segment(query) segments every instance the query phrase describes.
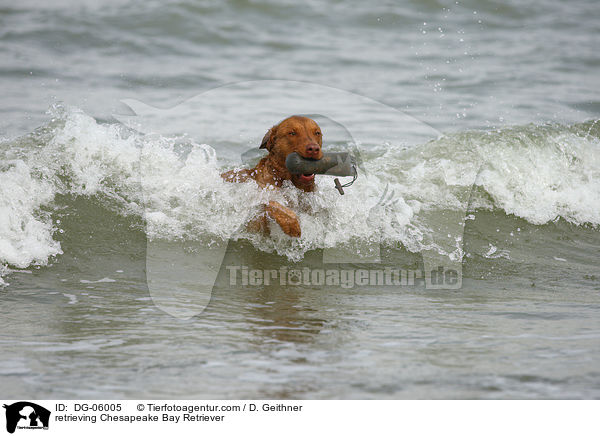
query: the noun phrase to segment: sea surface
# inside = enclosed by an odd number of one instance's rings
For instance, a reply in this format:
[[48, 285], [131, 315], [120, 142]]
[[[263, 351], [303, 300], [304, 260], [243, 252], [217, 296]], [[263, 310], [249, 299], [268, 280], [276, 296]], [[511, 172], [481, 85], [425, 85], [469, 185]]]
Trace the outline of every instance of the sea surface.
[[[420, 399], [525, 399], [600, 398], [600, 18], [597, 1], [322, 1], [229, 0], [225, 1], [57, 0], [49, 2], [26, 0], [0, 5], [0, 389], [5, 398]], [[292, 187], [261, 192], [253, 183], [227, 184], [218, 175], [226, 169], [254, 165], [263, 154], [257, 147], [269, 126], [294, 113], [311, 116], [322, 126], [326, 151], [351, 151], [358, 162], [358, 179], [339, 196], [331, 176], [317, 176], [317, 192], [301, 195]], [[291, 240], [273, 225], [270, 236], [249, 233], [244, 225], [268, 200], [277, 200], [298, 211], [303, 236]], [[398, 284], [372, 278], [391, 269], [416, 274], [415, 280]], [[437, 286], [426, 275], [439, 267], [459, 278]], [[294, 274], [265, 283], [265, 275], [292, 269]], [[321, 280], [328, 271], [343, 280]]]

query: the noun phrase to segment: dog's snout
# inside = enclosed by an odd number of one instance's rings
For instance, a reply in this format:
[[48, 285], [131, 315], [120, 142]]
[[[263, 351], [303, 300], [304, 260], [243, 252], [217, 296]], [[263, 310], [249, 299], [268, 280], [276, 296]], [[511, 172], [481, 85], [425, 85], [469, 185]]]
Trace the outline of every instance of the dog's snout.
[[318, 156], [320, 151], [320, 147], [318, 144], [314, 143], [311, 143], [306, 146], [306, 153], [308, 156], [309, 157], [316, 157]]

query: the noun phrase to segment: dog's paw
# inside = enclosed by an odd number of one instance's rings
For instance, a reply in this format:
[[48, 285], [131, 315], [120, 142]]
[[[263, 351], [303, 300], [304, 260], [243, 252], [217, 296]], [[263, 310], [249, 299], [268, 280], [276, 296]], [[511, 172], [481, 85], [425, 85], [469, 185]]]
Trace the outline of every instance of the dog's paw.
[[286, 225], [282, 225], [282, 223], [279, 223], [279, 224], [284, 232], [285, 233], [289, 236], [294, 237], [300, 237], [301, 235], [301, 230], [299, 222], [298, 223], [297, 218], [294, 222], [286, 223]]
[[270, 217], [276, 221], [286, 235], [293, 237], [301, 237], [301, 230], [299, 221], [297, 215], [290, 209], [274, 201], [270, 201], [266, 208], [267, 211]]

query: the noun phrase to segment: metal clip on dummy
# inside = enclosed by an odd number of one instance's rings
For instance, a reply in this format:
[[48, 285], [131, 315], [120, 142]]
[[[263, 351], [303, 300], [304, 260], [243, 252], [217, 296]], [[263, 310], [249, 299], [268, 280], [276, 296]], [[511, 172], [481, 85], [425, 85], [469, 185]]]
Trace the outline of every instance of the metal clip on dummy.
[[343, 188], [352, 185], [357, 178], [357, 174], [356, 165], [351, 155], [347, 152], [339, 152], [335, 153], [323, 153], [323, 157], [318, 160], [304, 158], [297, 153], [292, 153], [287, 156], [286, 161], [286, 168], [293, 174], [319, 174], [345, 177], [352, 176], [352, 181], [342, 185], [337, 177], [334, 180], [335, 187], [341, 195], [345, 195]]

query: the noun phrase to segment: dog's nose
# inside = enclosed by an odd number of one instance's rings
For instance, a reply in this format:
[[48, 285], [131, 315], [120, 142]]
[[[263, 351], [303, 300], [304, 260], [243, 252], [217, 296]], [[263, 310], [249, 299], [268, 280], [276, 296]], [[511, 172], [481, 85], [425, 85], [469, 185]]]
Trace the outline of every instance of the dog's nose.
[[320, 147], [319, 145], [315, 143], [312, 143], [307, 145], [306, 150], [307, 157], [317, 157], [320, 151]]

